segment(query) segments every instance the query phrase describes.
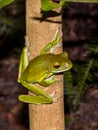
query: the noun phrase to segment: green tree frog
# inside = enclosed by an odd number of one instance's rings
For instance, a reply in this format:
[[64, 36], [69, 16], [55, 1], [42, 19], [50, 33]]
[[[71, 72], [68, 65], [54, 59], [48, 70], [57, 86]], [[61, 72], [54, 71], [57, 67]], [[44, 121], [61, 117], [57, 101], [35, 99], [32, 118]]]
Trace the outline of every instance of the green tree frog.
[[20, 83], [30, 91], [34, 94], [34, 96], [28, 95], [21, 95], [19, 96], [19, 100], [22, 102], [36, 104], [36, 105], [43, 104], [50, 104], [54, 102], [54, 98], [50, 95], [45, 92], [35, 85], [37, 83], [43, 86], [44, 87], [46, 87], [52, 84], [57, 81], [58, 81], [55, 77], [56, 74], [69, 70], [72, 66], [72, 64], [68, 57], [68, 56], [67, 52], [63, 52], [59, 54], [57, 54], [49, 53], [49, 51], [57, 46], [57, 45], [61, 38], [60, 38], [56, 35], [53, 41], [47, 44], [42, 50], [38, 56], [33, 59], [28, 63], [28, 47], [24, 47], [22, 52], [21, 55], [19, 69], [18, 80], [16, 80]]

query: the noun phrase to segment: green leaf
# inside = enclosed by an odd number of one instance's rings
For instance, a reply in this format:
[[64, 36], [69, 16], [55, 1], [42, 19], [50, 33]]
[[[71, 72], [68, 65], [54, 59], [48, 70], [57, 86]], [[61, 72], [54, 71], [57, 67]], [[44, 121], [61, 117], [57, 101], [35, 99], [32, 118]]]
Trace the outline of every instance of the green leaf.
[[63, 0], [66, 2], [74, 2], [87, 3], [98, 3], [98, 0]]
[[98, 60], [94, 60], [93, 65], [94, 67], [98, 68]]
[[15, 0], [0, 0], [0, 9], [6, 6]]
[[89, 75], [90, 77], [90, 71], [93, 64], [93, 61], [95, 60], [91, 59], [88, 63], [88, 67], [87, 64], [84, 66], [87, 66], [85, 69], [84, 75], [82, 75], [81, 79], [78, 84], [78, 89], [79, 87], [77, 96], [76, 101], [76, 106], [78, 106], [84, 92], [84, 90], [86, 87], [85, 88], [86, 84], [86, 81], [88, 77]]
[[67, 3], [65, 2], [73, 2], [86, 3], [98, 3], [98, 0], [58, 0], [58, 3], [54, 2], [51, 0], [41, 0], [41, 11], [45, 12], [48, 11], [53, 10], [51, 9], [60, 8], [58, 7], [63, 8], [61, 7]]
[[73, 103], [72, 104], [74, 96], [75, 93], [73, 85], [73, 78], [72, 74], [70, 70], [69, 70], [65, 72], [64, 73], [64, 92], [66, 100], [68, 104], [70, 110], [72, 107], [72, 105]]
[[58, 3], [52, 2], [52, 0], [41, 0], [41, 11], [46, 12], [44, 11], [49, 11], [53, 9], [58, 8], [63, 6], [65, 2], [64, 0], [60, 0], [60, 2]]
[[73, 83], [72, 79], [73, 81], [73, 78], [71, 72], [72, 71], [67, 71], [65, 72], [64, 73], [64, 83], [65, 89], [64, 87], [65, 91], [65, 95], [73, 95], [74, 91], [72, 82]]
[[75, 93], [73, 85], [73, 80], [72, 82], [73, 79], [71, 71], [70, 70], [65, 72], [64, 73], [64, 92], [66, 100], [71, 110], [72, 103], [74, 96]]

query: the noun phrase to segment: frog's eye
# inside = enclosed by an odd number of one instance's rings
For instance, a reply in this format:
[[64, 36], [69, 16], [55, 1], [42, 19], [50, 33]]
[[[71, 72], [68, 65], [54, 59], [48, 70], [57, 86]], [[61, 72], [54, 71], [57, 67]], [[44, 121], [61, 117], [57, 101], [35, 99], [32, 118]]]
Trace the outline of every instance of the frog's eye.
[[53, 0], [51, 1], [55, 4], [59, 4], [61, 2], [58, 0]]
[[55, 68], [59, 68], [60, 67], [60, 63], [59, 62], [55, 62], [53, 66]]

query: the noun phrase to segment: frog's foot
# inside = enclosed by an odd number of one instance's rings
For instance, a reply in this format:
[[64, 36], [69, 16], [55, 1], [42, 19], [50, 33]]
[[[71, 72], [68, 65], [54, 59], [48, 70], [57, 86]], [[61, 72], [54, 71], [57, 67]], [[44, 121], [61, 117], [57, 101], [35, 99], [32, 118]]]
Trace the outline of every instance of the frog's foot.
[[46, 87], [56, 82], [58, 82], [57, 78], [56, 80], [54, 74], [53, 76], [51, 76], [48, 78], [39, 82], [39, 83], [45, 87]]
[[54, 53], [54, 51], [57, 47], [58, 48], [62, 46], [61, 43], [57, 43], [54, 47], [50, 49], [50, 53]]
[[57, 103], [59, 99], [63, 97], [63, 95], [53, 98], [53, 102], [56, 103]]
[[54, 53], [54, 50], [57, 48], [62, 46], [60, 42], [61, 42], [61, 36], [59, 35], [60, 29], [58, 28], [53, 39], [51, 44], [50, 53]]
[[56, 78], [56, 82], [63, 82], [63, 78]]
[[53, 98], [53, 102], [56, 103], [57, 103], [59, 99], [63, 97], [63, 94], [57, 97], [54, 97], [55, 93], [54, 91], [51, 96]]
[[25, 38], [25, 46], [28, 47], [29, 45], [29, 41], [27, 36], [23, 37]]

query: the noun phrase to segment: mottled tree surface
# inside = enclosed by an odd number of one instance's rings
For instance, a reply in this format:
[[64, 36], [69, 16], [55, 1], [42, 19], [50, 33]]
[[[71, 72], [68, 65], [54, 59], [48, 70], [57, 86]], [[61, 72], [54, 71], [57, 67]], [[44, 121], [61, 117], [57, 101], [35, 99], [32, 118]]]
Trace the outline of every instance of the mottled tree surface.
[[[45, 19], [41, 22], [42, 16], [40, 12], [41, 5], [40, 0], [35, 1], [33, 0], [27, 0], [26, 3], [26, 32], [29, 42], [30, 58], [31, 59], [37, 56], [42, 48], [53, 39], [58, 29], [59, 33], [58, 35], [61, 36], [62, 34], [62, 29], [61, 24], [58, 24], [59, 22], [61, 23], [61, 16], [53, 16], [51, 15]], [[30, 130], [53, 130], [53, 129], [57, 130], [61, 129], [64, 130], [64, 104], [63, 95], [57, 102], [50, 104], [44, 105], [46, 104], [41, 105], [37, 105], [29, 104], [29, 111], [30, 119], [29, 117], [30, 125]], [[55, 97], [59, 97], [63, 92], [63, 84], [62, 82], [63, 80], [60, 82], [58, 82], [54, 83], [48, 87], [48, 89], [38, 84], [36, 85], [44, 91], [46, 91], [46, 93], [52, 95], [50, 94], [55, 93]], [[62, 44], [61, 46], [55, 49], [54, 52], [55, 53], [61, 53], [62, 51]], [[64, 79], [63, 78], [62, 75], [57, 75], [56, 78], [60, 79]], [[60, 12], [60, 9], [55, 9], [55, 11]], [[49, 14], [49, 12], [45, 13], [48, 14]], [[33, 97], [33, 95], [31, 92], [30, 95], [31, 93]]]

